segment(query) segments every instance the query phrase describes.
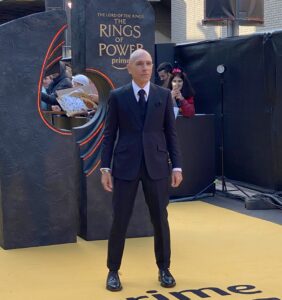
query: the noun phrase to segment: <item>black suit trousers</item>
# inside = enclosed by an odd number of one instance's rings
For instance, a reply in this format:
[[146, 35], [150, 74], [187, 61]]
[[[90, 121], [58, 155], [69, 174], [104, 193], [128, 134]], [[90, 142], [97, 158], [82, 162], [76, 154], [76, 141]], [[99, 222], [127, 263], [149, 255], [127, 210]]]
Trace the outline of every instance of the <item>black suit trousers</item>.
[[151, 220], [154, 230], [154, 246], [156, 261], [158, 268], [161, 269], [169, 268], [170, 262], [170, 234], [168, 221], [167, 206], [169, 201], [168, 190], [168, 178], [152, 180], [149, 176], [143, 159], [137, 179], [133, 180], [123, 180], [114, 178], [113, 203], [113, 220], [108, 243], [108, 252], [107, 265], [109, 270], [116, 271], [120, 268], [125, 242], [126, 233], [130, 218], [132, 214], [135, 199], [139, 183], [141, 180], [146, 202], [149, 209]]

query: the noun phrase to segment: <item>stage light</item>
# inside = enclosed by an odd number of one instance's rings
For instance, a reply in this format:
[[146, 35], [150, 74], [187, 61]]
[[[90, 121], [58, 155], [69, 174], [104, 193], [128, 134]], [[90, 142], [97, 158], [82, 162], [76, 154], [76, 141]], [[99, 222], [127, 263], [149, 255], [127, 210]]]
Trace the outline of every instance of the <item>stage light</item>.
[[218, 65], [216, 69], [217, 73], [222, 74], [226, 71], [226, 69], [225, 65], [221, 64], [222, 65]]

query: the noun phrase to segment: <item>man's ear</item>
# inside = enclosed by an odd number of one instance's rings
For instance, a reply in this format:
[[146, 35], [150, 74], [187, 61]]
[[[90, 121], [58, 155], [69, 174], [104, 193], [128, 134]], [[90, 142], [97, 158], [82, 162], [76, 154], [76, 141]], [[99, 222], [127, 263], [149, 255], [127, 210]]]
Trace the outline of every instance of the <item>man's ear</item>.
[[127, 67], [128, 73], [131, 74], [131, 70], [130, 65], [128, 62]]

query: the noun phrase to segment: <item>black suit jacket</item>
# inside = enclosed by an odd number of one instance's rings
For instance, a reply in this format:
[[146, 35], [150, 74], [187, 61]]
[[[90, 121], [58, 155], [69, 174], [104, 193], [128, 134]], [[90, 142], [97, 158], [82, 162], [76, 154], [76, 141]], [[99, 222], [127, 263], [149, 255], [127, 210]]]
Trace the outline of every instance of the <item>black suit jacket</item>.
[[[111, 161], [113, 161], [112, 168], [112, 175], [117, 178], [125, 180], [133, 180], [137, 177], [140, 167], [143, 153], [147, 170], [151, 179], [161, 179], [169, 176], [168, 152], [173, 168], [181, 167], [180, 154], [175, 126], [175, 120], [170, 91], [151, 83], [150, 86], [149, 96], [147, 100], [147, 110], [144, 124], [140, 119], [138, 103], [135, 97], [132, 85], [131, 83], [111, 92], [109, 100], [109, 107], [107, 116], [102, 150], [101, 163], [101, 168], [111, 168]], [[118, 138], [115, 146], [117, 134]]]

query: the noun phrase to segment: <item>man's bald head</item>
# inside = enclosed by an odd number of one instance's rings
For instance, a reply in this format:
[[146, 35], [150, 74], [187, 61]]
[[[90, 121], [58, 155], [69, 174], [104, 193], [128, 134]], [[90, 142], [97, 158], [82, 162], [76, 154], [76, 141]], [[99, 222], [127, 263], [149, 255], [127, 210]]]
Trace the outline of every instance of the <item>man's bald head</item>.
[[150, 80], [152, 73], [153, 64], [152, 63], [152, 58], [149, 52], [143, 49], [138, 49], [133, 52], [130, 56], [129, 62], [127, 66], [129, 74], [131, 75], [136, 84], [143, 88]]
[[129, 60], [129, 63], [137, 59], [139, 58], [137, 57], [144, 56], [144, 55], [150, 57], [152, 61], [152, 58], [149, 52], [144, 49], [138, 48], [140, 49], [138, 49], [131, 53]]

